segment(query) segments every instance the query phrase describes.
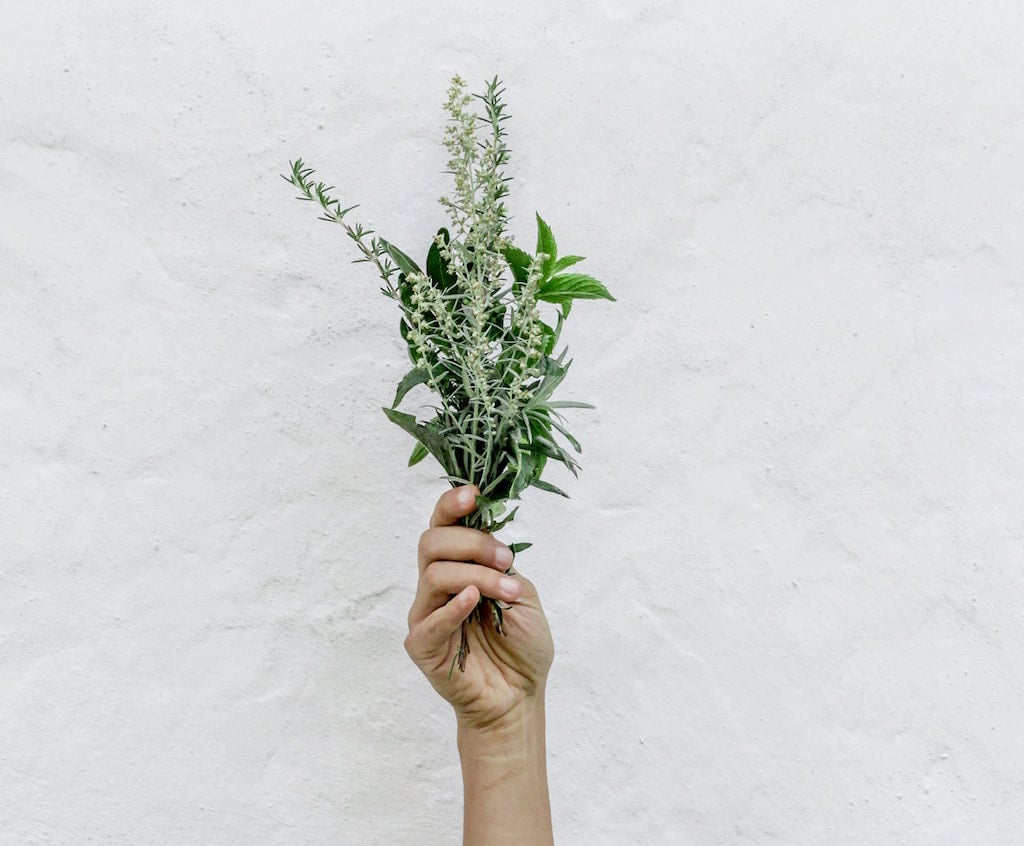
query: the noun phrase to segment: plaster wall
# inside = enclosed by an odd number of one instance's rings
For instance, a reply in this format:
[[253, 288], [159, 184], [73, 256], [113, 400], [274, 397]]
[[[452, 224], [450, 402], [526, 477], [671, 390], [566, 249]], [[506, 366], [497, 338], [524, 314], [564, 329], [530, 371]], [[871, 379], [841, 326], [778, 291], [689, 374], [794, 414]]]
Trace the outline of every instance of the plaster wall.
[[510, 114], [512, 232], [529, 247], [535, 210], [619, 301], [577, 305], [564, 333], [576, 362], [561, 394], [598, 406], [571, 419], [584, 448], [581, 479], [561, 478], [572, 500], [531, 493], [505, 539], [534, 541], [519, 567], [539, 584], [559, 652], [548, 692], [550, 773], [557, 840], [565, 844], [1015, 844], [1024, 836], [1024, 437], [1024, 240], [1024, 20], [1018, 3], [597, 2], [539, 3], [45, 3], [4, 2], [0, 35], [0, 845], [450, 844], [458, 839], [461, 797], [452, 718], [402, 650], [417, 538], [443, 485], [434, 466], [405, 467], [410, 441], [380, 415], [405, 367], [393, 307], [340, 232], [318, 220], [277, 175], [301, 155], [380, 233], [418, 253], [444, 219], [443, 101], [450, 76], [505, 80]]

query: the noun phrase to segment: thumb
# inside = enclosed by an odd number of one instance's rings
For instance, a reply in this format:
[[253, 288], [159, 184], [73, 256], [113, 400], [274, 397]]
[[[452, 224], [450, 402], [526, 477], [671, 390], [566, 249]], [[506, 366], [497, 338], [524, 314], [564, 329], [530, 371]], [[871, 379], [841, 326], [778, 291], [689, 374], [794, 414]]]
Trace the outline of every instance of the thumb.
[[447, 654], [451, 638], [474, 609], [480, 598], [479, 590], [476, 585], [470, 584], [445, 604], [433, 612], [410, 630], [405, 642], [406, 651], [414, 661], [419, 662]]

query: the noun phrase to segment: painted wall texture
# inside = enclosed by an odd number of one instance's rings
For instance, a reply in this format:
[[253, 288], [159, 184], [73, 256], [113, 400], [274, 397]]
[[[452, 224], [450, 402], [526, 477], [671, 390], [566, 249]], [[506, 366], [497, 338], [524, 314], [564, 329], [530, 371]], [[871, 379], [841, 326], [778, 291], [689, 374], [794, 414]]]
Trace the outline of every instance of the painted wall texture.
[[1019, 3], [599, 2], [562, 4], [3, 3], [0, 69], [0, 840], [2, 845], [452, 844], [459, 838], [461, 795], [452, 719], [401, 647], [415, 579], [414, 547], [443, 484], [436, 466], [405, 467], [411, 441], [380, 414], [406, 366], [394, 308], [340, 230], [321, 222], [278, 176], [300, 155], [358, 209], [352, 216], [418, 253], [444, 219], [443, 98], [456, 71], [476, 90], [496, 74], [508, 87], [512, 232], [531, 247], [535, 210], [620, 300], [577, 306], [564, 334], [576, 363], [561, 395], [597, 405], [571, 417], [585, 454], [569, 501], [534, 492], [504, 539], [535, 542], [519, 563], [545, 598], [558, 652], [549, 691], [550, 770], [556, 833], [561, 844], [1009, 844], [1024, 838], [1024, 289], [1024, 20]]

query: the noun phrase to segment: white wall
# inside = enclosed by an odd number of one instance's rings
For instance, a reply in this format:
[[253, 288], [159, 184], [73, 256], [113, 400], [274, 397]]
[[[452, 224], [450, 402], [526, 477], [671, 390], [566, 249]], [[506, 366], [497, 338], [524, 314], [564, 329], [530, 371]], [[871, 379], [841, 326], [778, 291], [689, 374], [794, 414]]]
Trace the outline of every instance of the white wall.
[[4, 3], [0, 61], [0, 836], [2, 844], [449, 844], [458, 838], [461, 799], [451, 717], [402, 651], [416, 539], [443, 484], [432, 467], [405, 468], [409, 440], [380, 414], [405, 366], [393, 309], [340, 232], [320, 222], [277, 175], [301, 155], [381, 232], [418, 255], [443, 220], [443, 101], [450, 74], [507, 82], [515, 235], [530, 245], [534, 209], [549, 219], [564, 251], [582, 254], [620, 302], [578, 305], [565, 333], [577, 363], [561, 395], [599, 405], [572, 418], [586, 452], [571, 502], [533, 493], [506, 538], [535, 541], [520, 565], [541, 587], [558, 647], [548, 703], [555, 826], [560, 844], [1011, 844], [1024, 832], [1024, 519], [1022, 219], [1024, 188], [1024, 20], [1018, 3], [598, 2], [505, 4], [59, 3]]

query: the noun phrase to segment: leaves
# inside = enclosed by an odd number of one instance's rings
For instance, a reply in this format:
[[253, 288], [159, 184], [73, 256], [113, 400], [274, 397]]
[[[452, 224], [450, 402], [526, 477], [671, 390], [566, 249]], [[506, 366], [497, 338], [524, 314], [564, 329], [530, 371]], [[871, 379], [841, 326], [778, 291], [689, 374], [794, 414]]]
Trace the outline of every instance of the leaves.
[[568, 494], [554, 485], [539, 479], [534, 479], [531, 483], [532, 486], [544, 491], [560, 495], [566, 498], [569, 498]]
[[452, 458], [447, 440], [434, 428], [428, 425], [419, 424], [414, 416], [389, 408], [382, 408], [383, 412], [391, 421], [410, 434], [432, 454], [446, 470], [450, 470]]
[[506, 515], [492, 524], [490, 529], [491, 533], [499, 531], [512, 521], [519, 509], [518, 506], [514, 508]]
[[[560, 462], [575, 475], [580, 447], [559, 410], [594, 407], [583, 402], [551, 400], [570, 368], [566, 349], [555, 355], [565, 321], [577, 299], [614, 299], [604, 284], [588, 274], [572, 272], [583, 256], [561, 256], [550, 225], [537, 213], [536, 254], [544, 256], [539, 266], [529, 252], [512, 245], [506, 232], [508, 180], [500, 173], [509, 156], [504, 142], [502, 90], [496, 78], [477, 99], [484, 104], [485, 115], [467, 123], [461, 80], [453, 80], [449, 110], [453, 124], [445, 139], [456, 184], [452, 199], [442, 198], [452, 220], [451, 229], [440, 227], [426, 252], [424, 271], [408, 254], [360, 223], [349, 224], [345, 218], [356, 206], [343, 207], [330, 185], [314, 180], [314, 171], [298, 158], [283, 178], [298, 189], [299, 199], [313, 202], [324, 220], [340, 225], [359, 250], [357, 261], [373, 264], [384, 283], [381, 292], [395, 301], [403, 313], [398, 327], [413, 366], [397, 385], [392, 407], [383, 409], [387, 418], [416, 439], [408, 461], [411, 467], [433, 454], [452, 484], [476, 483], [487, 495], [470, 517], [474, 525], [495, 530], [514, 520], [518, 509], [506, 509], [528, 486], [565, 496], [565, 492], [540, 479], [550, 460]], [[398, 409], [411, 390], [425, 384], [437, 394], [436, 416], [424, 423]], [[532, 270], [537, 276], [536, 300], [557, 306], [557, 321], [543, 319], [532, 300], [521, 297]]]
[[528, 276], [528, 272], [533, 259], [528, 253], [512, 245], [505, 248], [503, 254], [517, 284], [521, 285], [526, 283]]
[[383, 248], [399, 268], [406, 274], [422, 274], [422, 271], [411, 258], [395, 246], [391, 244], [381, 237], [379, 241]]
[[551, 229], [545, 221], [536, 213], [537, 226], [538, 230], [536, 254], [544, 253], [547, 257], [542, 265], [543, 277], [545, 279], [553, 272], [553, 268], [557, 257], [557, 246]]
[[552, 273], [558, 273], [570, 266], [584, 260], [584, 257], [578, 256], [566, 256], [557, 260], [552, 266]]
[[544, 376], [527, 405], [527, 409], [538, 408], [548, 400], [556, 387], [563, 381], [572, 362], [571, 360], [564, 365], [559, 364], [557, 360], [547, 357], [544, 362], [545, 366]]
[[524, 452], [515, 444], [518, 461], [517, 465], [518, 469], [515, 477], [510, 487], [509, 498], [517, 498], [521, 492], [528, 486], [533, 478], [539, 474], [537, 458], [531, 452]]
[[[443, 261], [438, 244], [434, 240], [429, 248], [426, 260], [426, 273], [435, 286], [444, 291], [448, 290], [455, 284], [456, 280], [449, 270], [447, 263]], [[450, 236], [447, 229], [441, 227], [437, 234], [441, 236], [446, 245], [450, 243]]]
[[596, 407], [587, 403], [575, 401], [552, 401], [547, 404], [549, 408], [553, 409], [564, 408], [570, 408], [593, 409]]
[[427, 371], [421, 368], [414, 368], [407, 373], [398, 385], [395, 397], [392, 403], [392, 408], [397, 408], [401, 401], [412, 388], [420, 384], [426, 383], [430, 377]]
[[604, 299], [615, 301], [615, 299], [603, 284], [589, 275], [578, 273], [558, 274], [550, 278], [543, 280], [539, 287], [537, 296], [540, 300], [557, 304], [566, 303], [573, 299]]
[[417, 442], [414, 447], [408, 461], [408, 466], [411, 467], [422, 461], [430, 453], [422, 443]]

